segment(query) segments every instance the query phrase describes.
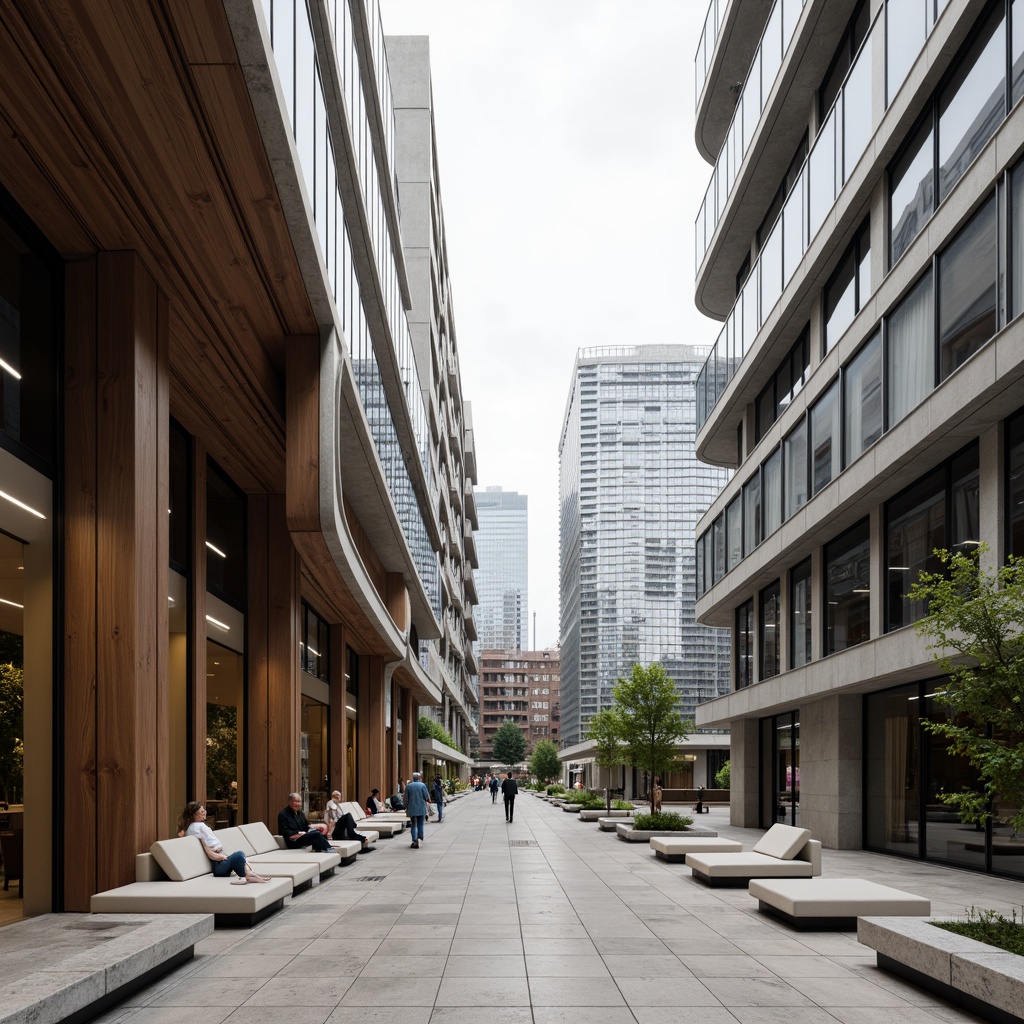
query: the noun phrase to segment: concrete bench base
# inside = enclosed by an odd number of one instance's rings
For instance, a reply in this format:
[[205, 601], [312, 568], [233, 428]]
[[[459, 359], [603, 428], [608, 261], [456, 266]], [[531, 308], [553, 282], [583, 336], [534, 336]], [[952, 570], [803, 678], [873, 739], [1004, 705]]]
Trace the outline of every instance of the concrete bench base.
[[736, 841], [715, 837], [700, 837], [656, 836], [649, 840], [651, 848], [660, 860], [685, 863], [687, 853], [728, 852], [741, 852], [742, 844]]
[[760, 911], [785, 921], [798, 930], [857, 930], [857, 917], [883, 915], [900, 916], [929, 916], [930, 904], [928, 899], [863, 879], [808, 878], [804, 879], [756, 879], [749, 883], [749, 894], [759, 900]]
[[580, 810], [579, 814], [580, 820], [590, 822], [599, 821], [602, 817], [621, 818], [628, 818], [633, 816], [633, 810], [621, 810], [613, 809], [610, 814], [605, 810]]

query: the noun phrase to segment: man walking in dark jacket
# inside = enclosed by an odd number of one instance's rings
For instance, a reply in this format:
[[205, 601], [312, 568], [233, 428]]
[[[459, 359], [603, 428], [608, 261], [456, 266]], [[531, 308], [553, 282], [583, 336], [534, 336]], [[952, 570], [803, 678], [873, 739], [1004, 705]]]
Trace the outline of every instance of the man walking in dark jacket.
[[496, 803], [496, 798], [499, 787], [497, 777], [492, 775], [488, 784], [492, 797], [492, 804]]
[[507, 772], [507, 778], [501, 782], [501, 789], [503, 796], [506, 821], [512, 824], [514, 812], [514, 804], [516, 796], [518, 792], [518, 786], [516, 782], [512, 777], [512, 772]]

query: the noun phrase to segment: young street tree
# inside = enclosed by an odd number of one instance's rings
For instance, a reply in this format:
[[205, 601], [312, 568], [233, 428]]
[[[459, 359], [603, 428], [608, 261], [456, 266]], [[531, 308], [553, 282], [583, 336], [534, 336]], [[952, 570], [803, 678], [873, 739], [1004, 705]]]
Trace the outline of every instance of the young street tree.
[[[623, 764], [626, 752], [621, 742], [622, 728], [617, 714], [613, 710], [605, 709], [598, 712], [591, 718], [585, 737], [595, 743], [595, 762], [600, 768], [608, 770]], [[611, 787], [606, 788], [606, 801], [608, 813], [611, 813]]]
[[[678, 697], [673, 680], [669, 679], [660, 663], [653, 663], [646, 668], [634, 663], [630, 679], [619, 678], [612, 690], [616, 715], [620, 724], [620, 735], [626, 746], [626, 761], [634, 767], [648, 773], [650, 779], [667, 774], [677, 763], [677, 744], [694, 730], [693, 723], [682, 718], [676, 710]], [[653, 783], [651, 787], [651, 813], [654, 813]]]
[[530, 759], [529, 766], [530, 773], [540, 782], [548, 782], [560, 778], [562, 769], [557, 747], [549, 740], [539, 740], [535, 746], [533, 753]]
[[527, 746], [527, 741], [523, 732], [515, 723], [506, 722], [497, 729], [494, 735], [493, 746], [493, 754], [496, 761], [511, 767], [524, 760]]
[[1024, 560], [1009, 559], [1007, 564], [991, 572], [982, 567], [986, 549], [982, 546], [970, 554], [936, 551], [945, 571], [938, 573], [922, 573], [908, 595], [911, 600], [926, 602], [930, 613], [915, 624], [918, 634], [928, 639], [938, 665], [950, 678], [933, 699], [946, 710], [946, 717], [923, 722], [926, 729], [947, 739], [951, 753], [964, 757], [979, 775], [977, 788], [939, 794], [943, 802], [956, 808], [964, 822], [984, 824], [998, 813], [996, 806], [1015, 810], [1003, 818], [1017, 833], [1024, 832], [1024, 633]]

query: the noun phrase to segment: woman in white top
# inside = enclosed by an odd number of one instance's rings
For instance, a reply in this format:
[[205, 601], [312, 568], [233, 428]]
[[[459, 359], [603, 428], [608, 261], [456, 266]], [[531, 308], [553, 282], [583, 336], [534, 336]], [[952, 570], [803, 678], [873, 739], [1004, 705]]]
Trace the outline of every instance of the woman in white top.
[[213, 874], [218, 877], [224, 877], [234, 872], [238, 877], [230, 884], [244, 884], [270, 881], [270, 879], [255, 873], [246, 861], [245, 854], [240, 850], [225, 855], [221, 842], [205, 822], [207, 815], [206, 808], [196, 800], [185, 804], [179, 823], [179, 835], [189, 835], [199, 838], [206, 854], [212, 863]]

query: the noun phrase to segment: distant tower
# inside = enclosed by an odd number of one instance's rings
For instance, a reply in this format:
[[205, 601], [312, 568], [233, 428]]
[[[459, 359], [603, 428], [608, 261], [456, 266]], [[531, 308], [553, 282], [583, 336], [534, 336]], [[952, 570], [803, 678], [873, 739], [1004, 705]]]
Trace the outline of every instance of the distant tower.
[[485, 649], [516, 650], [528, 646], [528, 500], [527, 495], [493, 486], [475, 492], [479, 526], [476, 538], [479, 566], [475, 576], [480, 601], [475, 609], [478, 640], [475, 645], [477, 651]]
[[580, 350], [576, 360], [560, 446], [560, 557], [562, 742], [580, 743], [592, 715], [612, 704], [611, 689], [617, 678], [628, 675], [634, 663], [660, 662], [680, 690], [679, 712], [692, 719], [697, 704], [730, 691], [729, 631], [695, 624], [694, 524], [729, 479], [729, 471], [698, 463], [694, 450], [696, 419], [694, 384], [707, 352], [690, 346], [652, 346]]

